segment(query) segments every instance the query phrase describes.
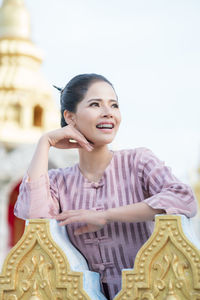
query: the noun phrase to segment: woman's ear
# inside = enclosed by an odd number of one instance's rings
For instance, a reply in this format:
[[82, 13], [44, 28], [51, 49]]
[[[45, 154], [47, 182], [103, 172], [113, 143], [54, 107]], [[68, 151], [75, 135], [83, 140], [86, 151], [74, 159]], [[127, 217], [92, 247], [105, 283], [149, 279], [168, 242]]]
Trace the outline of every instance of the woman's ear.
[[65, 110], [63, 114], [65, 121], [68, 125], [71, 124], [69, 125], [74, 125], [75, 123], [75, 118], [74, 113], [67, 110]]

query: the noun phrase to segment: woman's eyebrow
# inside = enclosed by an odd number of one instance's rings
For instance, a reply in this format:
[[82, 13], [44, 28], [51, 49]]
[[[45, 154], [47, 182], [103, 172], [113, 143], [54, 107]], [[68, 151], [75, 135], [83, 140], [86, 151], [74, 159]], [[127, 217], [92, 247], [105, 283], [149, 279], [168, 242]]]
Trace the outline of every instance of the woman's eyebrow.
[[[91, 99], [87, 101], [88, 103], [94, 101], [98, 101], [99, 102], [104, 101], [102, 99], [98, 98], [93, 98], [95, 99]], [[117, 100], [111, 99], [110, 98], [109, 102], [119, 102]]]

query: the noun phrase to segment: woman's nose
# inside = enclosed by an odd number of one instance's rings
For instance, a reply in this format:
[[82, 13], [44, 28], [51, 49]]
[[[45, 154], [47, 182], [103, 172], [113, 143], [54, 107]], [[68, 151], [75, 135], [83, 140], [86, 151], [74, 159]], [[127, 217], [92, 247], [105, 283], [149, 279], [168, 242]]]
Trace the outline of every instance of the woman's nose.
[[109, 107], [104, 107], [102, 111], [102, 115], [105, 117], [112, 117], [113, 116], [112, 111], [113, 110]]

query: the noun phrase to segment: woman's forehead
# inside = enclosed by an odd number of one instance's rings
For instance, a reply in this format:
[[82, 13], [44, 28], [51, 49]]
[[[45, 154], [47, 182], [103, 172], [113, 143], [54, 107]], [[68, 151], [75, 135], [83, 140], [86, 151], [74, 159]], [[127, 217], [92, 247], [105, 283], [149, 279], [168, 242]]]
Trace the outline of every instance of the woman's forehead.
[[94, 82], [88, 89], [88, 90], [85, 95], [84, 100], [97, 99], [112, 99], [117, 100], [117, 97], [115, 92], [112, 86], [106, 82], [100, 81], [96, 82]]

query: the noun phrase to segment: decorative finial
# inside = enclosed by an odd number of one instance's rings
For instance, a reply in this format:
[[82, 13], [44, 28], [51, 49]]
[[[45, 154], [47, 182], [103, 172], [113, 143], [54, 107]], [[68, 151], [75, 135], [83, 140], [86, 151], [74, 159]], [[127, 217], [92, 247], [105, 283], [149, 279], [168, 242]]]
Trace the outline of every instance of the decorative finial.
[[30, 39], [30, 17], [28, 12], [25, 6], [24, 0], [4, 0], [1, 7], [0, 8], [0, 38], [20, 38], [28, 40]]

